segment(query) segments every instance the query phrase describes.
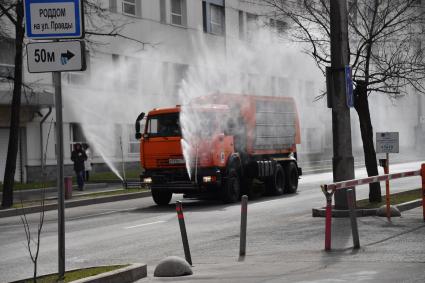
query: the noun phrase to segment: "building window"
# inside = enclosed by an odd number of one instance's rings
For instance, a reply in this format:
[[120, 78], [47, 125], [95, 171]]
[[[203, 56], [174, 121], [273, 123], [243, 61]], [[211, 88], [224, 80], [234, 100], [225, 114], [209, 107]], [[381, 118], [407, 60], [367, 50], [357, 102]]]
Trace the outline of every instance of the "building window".
[[270, 19], [270, 26], [276, 33], [281, 34], [285, 33], [286, 32], [288, 28], [288, 24], [286, 22], [279, 20], [274, 19]]
[[140, 59], [135, 57], [127, 57], [126, 55], [125, 60], [126, 68], [126, 87], [129, 89], [137, 90], [138, 89], [140, 74]]
[[250, 41], [253, 39], [255, 33], [258, 29], [258, 15], [247, 13], [246, 15], [247, 29], [246, 34], [247, 32], [247, 40]]
[[82, 129], [81, 124], [75, 123], [71, 123], [69, 124], [70, 128], [70, 151], [71, 153], [74, 149], [75, 144], [79, 143], [80, 144], [87, 143], [87, 141]]
[[9, 38], [5, 38], [1, 37], [0, 40], [0, 78], [2, 77], [6, 77], [13, 78], [14, 74], [14, 65], [15, 51], [14, 40]]
[[183, 25], [183, 0], [171, 0], [171, 23], [175, 25]]
[[[140, 153], [140, 143], [135, 137], [135, 132], [134, 125], [130, 125], [128, 126], [129, 140], [128, 153], [134, 155], [136, 155]], [[142, 123], [146, 120], [142, 120], [141, 123], [141, 129], [144, 129], [144, 124]]]
[[208, 33], [219, 35], [224, 35], [225, 31], [225, 19], [224, 0], [204, 0], [203, 3], [203, 17], [204, 31]]
[[164, 89], [165, 94], [171, 96], [177, 97], [178, 92], [182, 85], [183, 80], [185, 79], [189, 68], [189, 66], [185, 64], [174, 63], [168, 62], [163, 62], [163, 71]]
[[136, 16], [136, 0], [123, 0], [122, 5], [122, 9], [123, 13], [129, 15]]
[[117, 11], [117, 0], [109, 0], [109, 10], [114, 13], [118, 12]]
[[244, 13], [243, 11], [239, 11], [239, 39], [244, 39], [245, 37], [245, 20]]
[[160, 22], [162, 23], [166, 23], [166, 1], [164, 0], [159, 0], [160, 2], [159, 1], [160, 9]]
[[216, 5], [211, 4], [210, 7], [210, 11], [211, 19], [210, 24], [211, 22], [211, 33], [215, 34], [220, 35], [224, 34], [224, 8]]

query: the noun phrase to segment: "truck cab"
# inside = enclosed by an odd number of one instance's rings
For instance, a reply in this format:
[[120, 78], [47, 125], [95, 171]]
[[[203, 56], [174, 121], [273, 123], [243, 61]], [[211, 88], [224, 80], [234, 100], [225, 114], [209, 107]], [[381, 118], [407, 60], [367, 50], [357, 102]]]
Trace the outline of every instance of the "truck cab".
[[[233, 136], [226, 136], [221, 125], [220, 117], [226, 114], [228, 110], [227, 106], [219, 105], [207, 105], [209, 106], [192, 107], [190, 111], [196, 111], [196, 116], [202, 123], [201, 127], [195, 133], [190, 143], [183, 141], [180, 123], [181, 106], [169, 108], [155, 109], [148, 113], [144, 131], [141, 137], [140, 149], [141, 155], [141, 164], [145, 171], [141, 179], [145, 183], [150, 185], [154, 201], [160, 205], [168, 204], [173, 193], [182, 193], [188, 196], [205, 193], [222, 185], [222, 172], [225, 168], [229, 157], [234, 153]], [[185, 159], [183, 153], [184, 149], [189, 159]]]

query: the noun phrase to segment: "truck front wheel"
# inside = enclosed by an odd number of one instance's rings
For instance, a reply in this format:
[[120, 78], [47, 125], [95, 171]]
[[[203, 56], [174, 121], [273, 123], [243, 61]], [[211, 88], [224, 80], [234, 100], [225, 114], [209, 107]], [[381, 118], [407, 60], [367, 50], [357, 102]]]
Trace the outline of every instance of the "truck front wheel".
[[172, 197], [172, 193], [170, 192], [163, 192], [155, 190], [153, 190], [151, 191], [153, 199], [156, 204], [160, 206], [168, 205]]
[[229, 170], [229, 172], [227, 178], [222, 187], [222, 199], [224, 203], [234, 203], [238, 201], [240, 194], [240, 183], [239, 176], [236, 169], [233, 168]]
[[298, 181], [299, 177], [296, 163], [294, 162], [290, 162], [285, 164], [285, 172], [287, 177], [286, 179], [285, 192], [288, 193], [294, 193], [297, 191], [298, 185]]

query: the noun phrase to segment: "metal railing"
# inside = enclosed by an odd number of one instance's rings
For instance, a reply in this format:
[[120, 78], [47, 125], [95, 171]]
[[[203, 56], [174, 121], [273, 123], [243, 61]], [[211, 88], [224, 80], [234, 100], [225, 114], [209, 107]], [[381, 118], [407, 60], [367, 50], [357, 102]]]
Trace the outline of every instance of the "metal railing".
[[[419, 170], [388, 174], [344, 181], [321, 185], [321, 188], [326, 198], [326, 205], [325, 238], [325, 250], [330, 250], [331, 248], [332, 201], [332, 198], [335, 192], [339, 190], [366, 184], [403, 178], [417, 176], [421, 176], [422, 182], [422, 196], [423, 218], [425, 222], [425, 162]], [[349, 207], [353, 237], [354, 248], [359, 248], [360, 246], [358, 236], [356, 216], [355, 207], [356, 207], [355, 203], [354, 192], [351, 188], [347, 192], [347, 199]]]

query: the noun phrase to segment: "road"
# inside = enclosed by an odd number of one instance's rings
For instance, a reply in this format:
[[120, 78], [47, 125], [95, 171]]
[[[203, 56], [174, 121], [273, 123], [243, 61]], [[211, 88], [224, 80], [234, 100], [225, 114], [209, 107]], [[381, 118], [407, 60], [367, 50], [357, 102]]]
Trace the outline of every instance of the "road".
[[[361, 281], [368, 282], [373, 278], [396, 279], [394, 266], [402, 267], [413, 282], [424, 282], [425, 274], [422, 267], [425, 260], [425, 228], [418, 212], [413, 212], [388, 224], [385, 219], [373, 217], [359, 219], [361, 244], [368, 247], [354, 254], [351, 249], [351, 233], [347, 219], [335, 219], [333, 229], [333, 253], [323, 253], [324, 231], [324, 218], [311, 218], [311, 208], [324, 206], [325, 200], [319, 188], [320, 184], [332, 181], [331, 173], [303, 175], [297, 194], [278, 197], [265, 197], [249, 202], [247, 258], [242, 262], [238, 262], [240, 211], [240, 204], [224, 205], [216, 201], [184, 200], [185, 216], [195, 274], [192, 282], [204, 281], [209, 282], [240, 282], [243, 277], [245, 282], [280, 282], [284, 273], [291, 278], [290, 282], [329, 282], [330, 274], [338, 274], [341, 267]], [[184, 256], [174, 205], [163, 208], [155, 206], [150, 198], [139, 199], [66, 209], [66, 269], [108, 264], [119, 264], [131, 262], [143, 262], [148, 264], [149, 277], [139, 282], [159, 281], [152, 277], [152, 271], [159, 260], [170, 255]], [[24, 230], [19, 217], [0, 218], [0, 282], [7, 282], [32, 276], [32, 264], [28, 255]], [[46, 213], [41, 241], [39, 261], [39, 274], [57, 272], [57, 212], [50, 211]], [[420, 177], [414, 177], [392, 182], [392, 191], [420, 187]], [[420, 169], [420, 162], [392, 165], [392, 172]], [[357, 187], [357, 199], [368, 197], [367, 186]], [[38, 222], [38, 214], [32, 214], [27, 216], [34, 229]], [[337, 282], [358, 282], [348, 275], [345, 279], [339, 276]], [[366, 176], [363, 167], [356, 170], [356, 177]], [[406, 233], [407, 238], [397, 236]], [[172, 201], [180, 200], [179, 196]], [[323, 272], [326, 268], [329, 273]]]

